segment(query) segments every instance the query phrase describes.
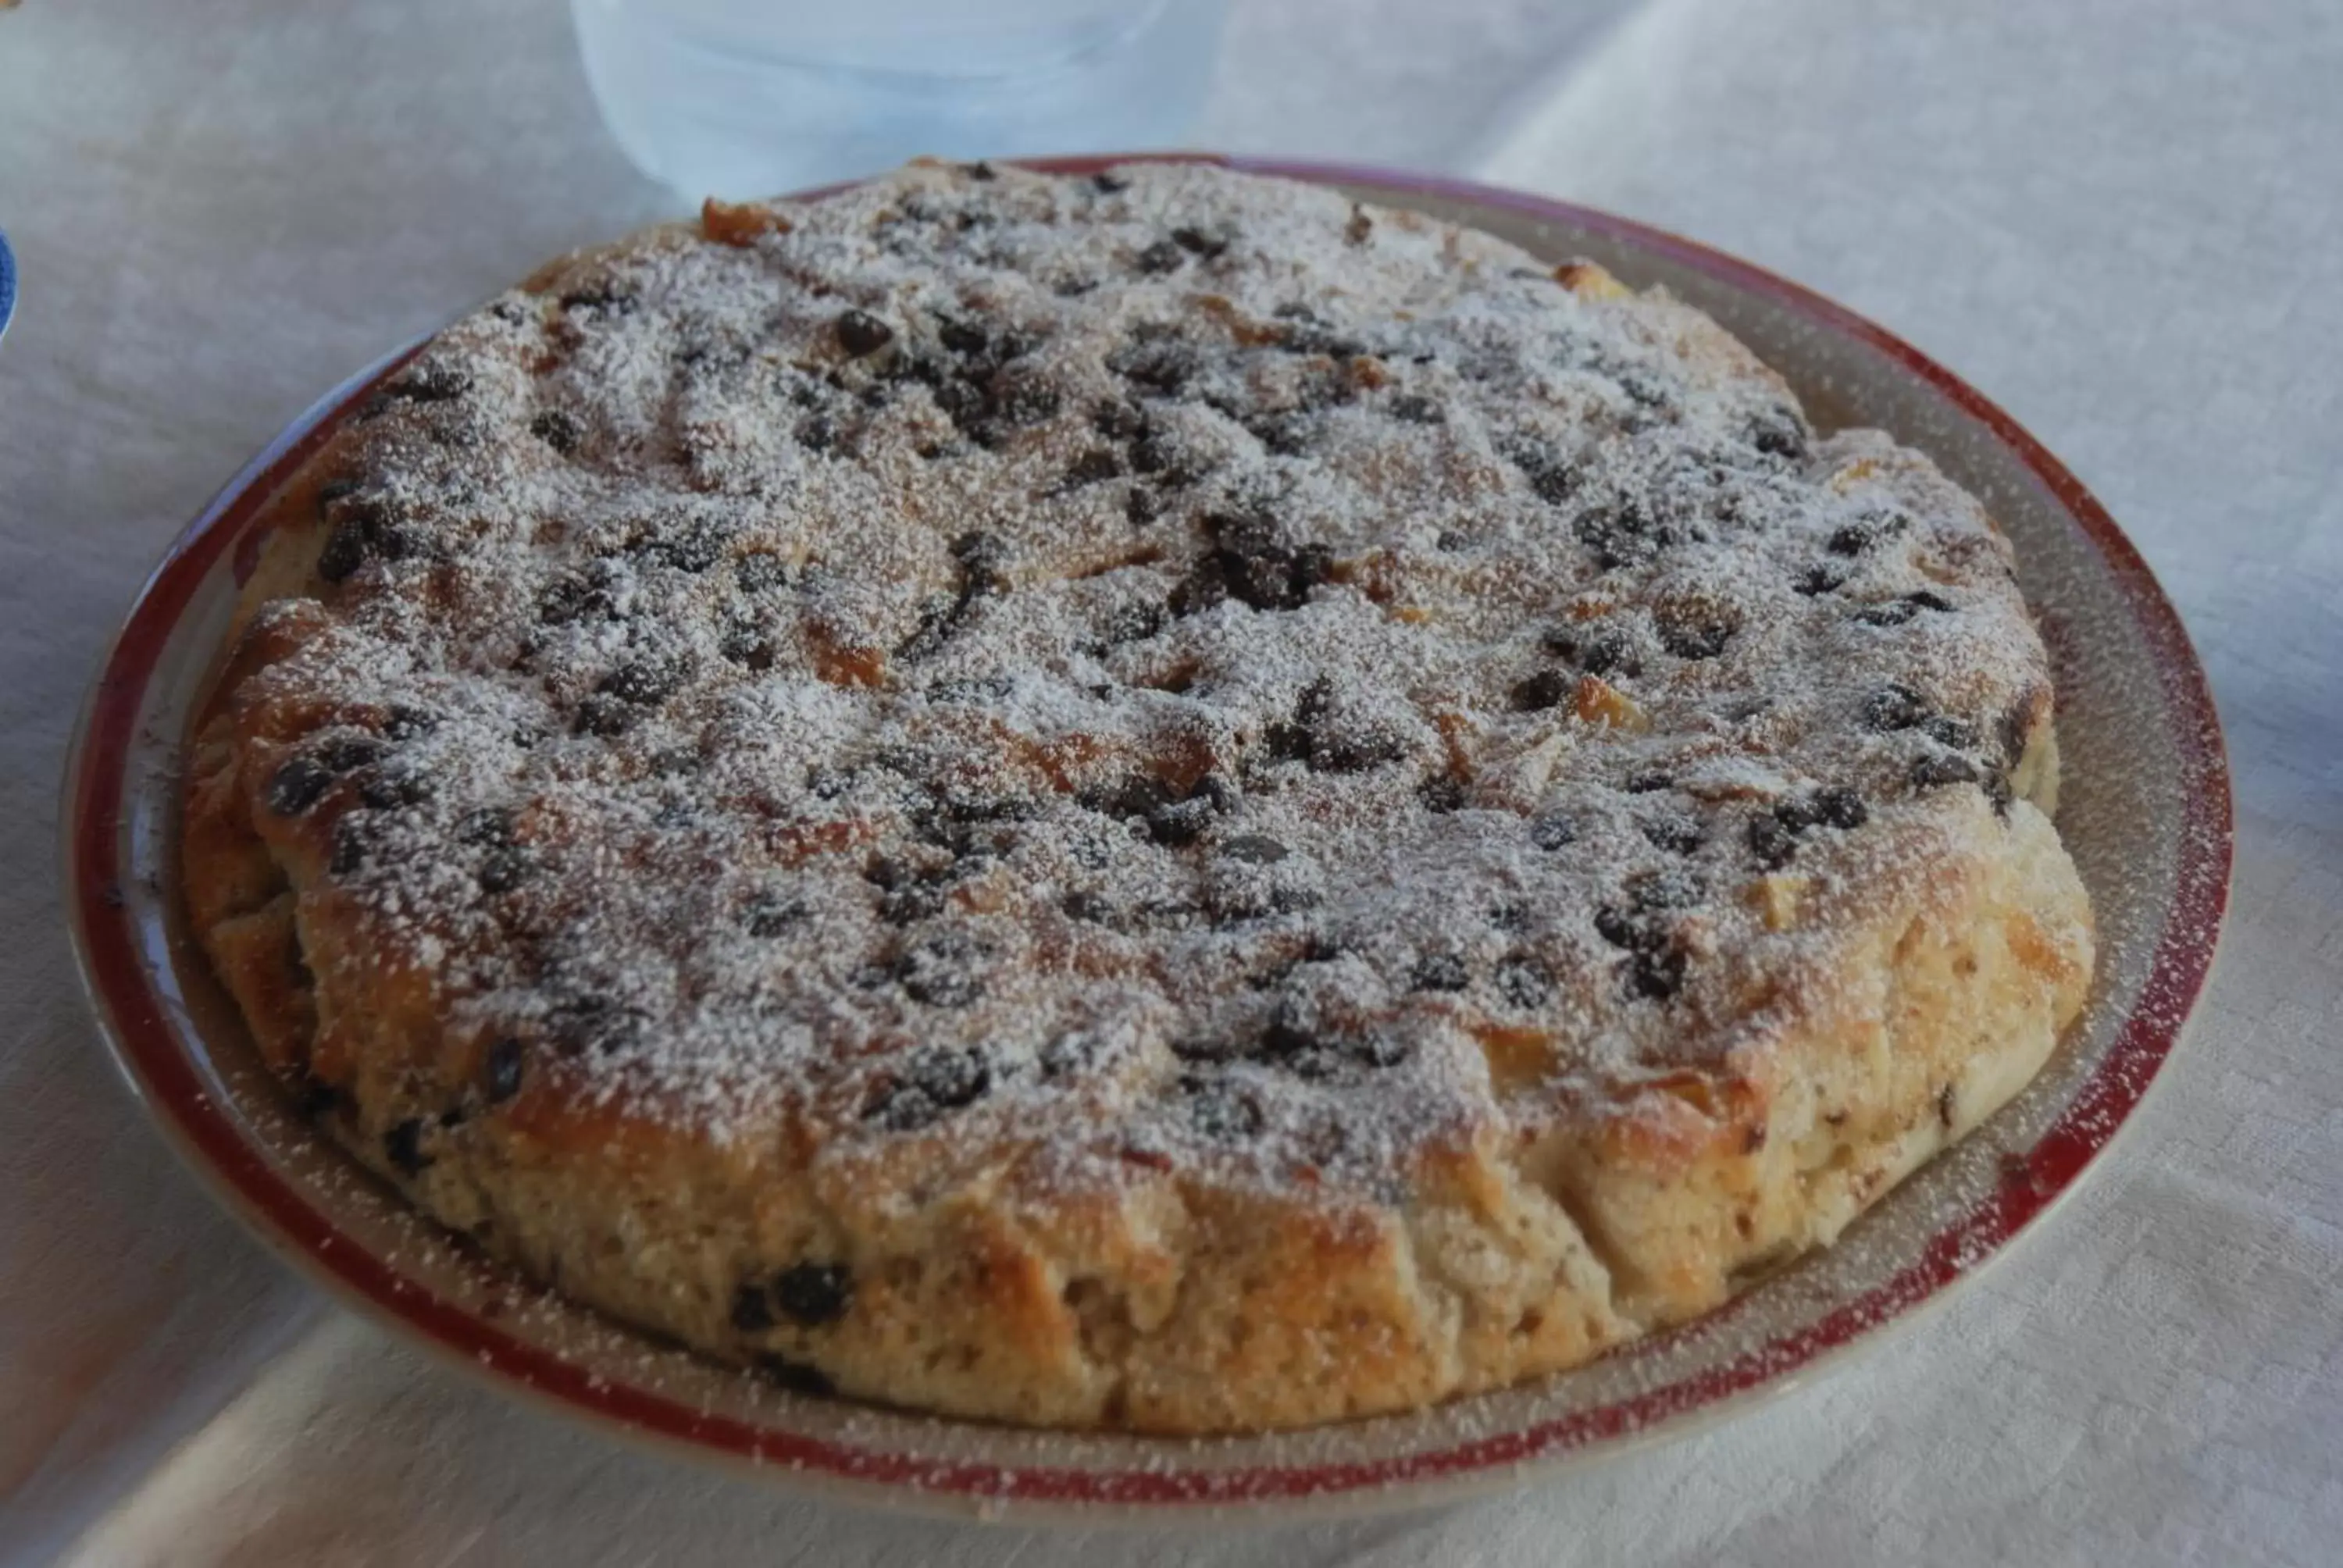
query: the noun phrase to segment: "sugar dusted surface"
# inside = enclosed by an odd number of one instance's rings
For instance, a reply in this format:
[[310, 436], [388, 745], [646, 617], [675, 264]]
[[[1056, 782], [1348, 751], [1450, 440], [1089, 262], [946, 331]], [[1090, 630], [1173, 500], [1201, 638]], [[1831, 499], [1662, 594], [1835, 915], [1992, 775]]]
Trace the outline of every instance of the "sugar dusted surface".
[[[443, 334], [348, 443], [326, 525], [357, 559], [326, 593], [329, 624], [263, 678], [325, 715], [305, 746], [380, 739], [378, 806], [350, 811], [342, 871], [377, 951], [431, 972], [454, 1030], [523, 1042], [530, 1070], [720, 1143], [796, 1132], [842, 1151], [909, 1135], [1032, 1145], [1072, 1181], [1172, 1161], [1242, 1183], [1386, 1199], [1423, 1149], [1496, 1121], [1519, 1131], [1782, 1024], [1748, 1005], [1827, 1007], [1847, 925], [1996, 824], [1982, 793], [2015, 761], [2012, 721], [2047, 694], [2046, 666], [1997, 537], [1970, 498], [1875, 434], [1813, 438], [1781, 384], [1678, 307], [1579, 294], [1509, 246], [1308, 188], [1170, 166], [1091, 181], [925, 169], [787, 213], [790, 226], [738, 248], [678, 234], [582, 263]], [[1551, 1064], [1529, 1083], [1493, 1081], [1485, 1040], [1533, 1030]], [[1772, 930], [1749, 889], [1770, 870], [1802, 878], [1803, 922]], [[1860, 801], [1860, 821], [1763, 829], [1825, 795]], [[839, 319], [850, 307], [885, 326], [887, 343], [857, 354]], [[1909, 722], [1877, 719], [1890, 687], [1913, 698]]]

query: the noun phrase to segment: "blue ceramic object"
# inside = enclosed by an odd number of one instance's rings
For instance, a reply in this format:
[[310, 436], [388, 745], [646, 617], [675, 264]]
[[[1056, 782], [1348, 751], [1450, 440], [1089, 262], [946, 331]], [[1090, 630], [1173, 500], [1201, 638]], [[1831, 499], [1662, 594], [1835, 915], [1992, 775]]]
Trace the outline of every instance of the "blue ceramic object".
[[4, 234], [0, 234], [0, 336], [4, 336], [15, 307], [16, 283], [15, 261]]

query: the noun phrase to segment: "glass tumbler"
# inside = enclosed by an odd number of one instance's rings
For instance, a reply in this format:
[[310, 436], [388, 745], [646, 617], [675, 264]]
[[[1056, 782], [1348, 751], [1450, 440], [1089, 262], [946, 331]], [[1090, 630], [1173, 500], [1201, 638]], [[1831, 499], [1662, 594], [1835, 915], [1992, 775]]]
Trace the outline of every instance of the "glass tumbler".
[[920, 154], [964, 158], [1172, 146], [1192, 119], [1207, 85], [1225, 13], [1225, 0], [571, 0], [585, 70], [611, 132], [638, 166], [689, 196], [758, 197], [875, 172]]

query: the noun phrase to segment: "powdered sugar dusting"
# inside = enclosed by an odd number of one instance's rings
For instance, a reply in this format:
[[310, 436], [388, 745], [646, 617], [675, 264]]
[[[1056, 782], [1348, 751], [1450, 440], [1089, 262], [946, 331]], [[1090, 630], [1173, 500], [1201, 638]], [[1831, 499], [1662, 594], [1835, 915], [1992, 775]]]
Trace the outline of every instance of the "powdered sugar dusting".
[[[460, 1036], [519, 1043], [530, 1072], [724, 1141], [797, 1132], [842, 1152], [903, 1137], [1040, 1144], [1065, 1181], [1181, 1162], [1241, 1180], [1379, 1196], [1405, 1179], [1412, 1150], [1501, 1118], [1523, 1128], [1766, 1028], [1745, 999], [1826, 994], [1845, 920], [1985, 833], [2048, 684], [2002, 544], [1972, 500], [1878, 435], [1813, 438], [1782, 385], [1667, 301], [1580, 297], [1510, 246], [1315, 190], [1185, 166], [1129, 168], [1101, 181], [925, 168], [803, 208], [748, 247], [674, 234], [580, 263], [451, 328], [335, 451], [322, 627], [252, 686], [306, 715], [287, 750], [337, 775], [333, 890], [366, 920], [370, 958], [427, 970]], [[1493, 1081], [1488, 1038], [1535, 1035], [1549, 1066], [1523, 1083]], [[1802, 918], [1784, 924], [1750, 889], [1770, 875], [1801, 878]]]

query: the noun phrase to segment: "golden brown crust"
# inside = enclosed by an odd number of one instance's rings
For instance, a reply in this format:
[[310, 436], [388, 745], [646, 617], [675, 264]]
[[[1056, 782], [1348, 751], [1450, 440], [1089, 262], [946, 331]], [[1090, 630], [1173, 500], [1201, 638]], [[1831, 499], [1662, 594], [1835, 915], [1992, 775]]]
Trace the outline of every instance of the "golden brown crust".
[[[1905, 668], [1936, 715], [1838, 739], [1796, 718], [1808, 658], [1743, 621], [1725, 658], [1677, 651], [1679, 608], [1743, 594], [1755, 555], [1691, 568], [1599, 528], [1580, 583], [1526, 579], [1393, 540], [1341, 536], [1319, 587], [1286, 572], [1298, 547], [1240, 547], [1208, 521], [1201, 547], [1052, 524], [1045, 495], [1006, 564], [898, 561], [900, 620], [810, 596], [758, 658], [820, 686], [768, 723], [799, 723], [804, 703], [886, 700], [920, 676], [922, 593], [999, 571], [1000, 598], [1177, 579], [1182, 548], [1213, 550], [1235, 599], [1182, 618], [1169, 646], [1100, 657], [1149, 704], [1183, 696], [1228, 659], [1273, 667], [1298, 619], [1320, 666], [1339, 665], [1356, 639], [1546, 616], [1593, 634], [1634, 614], [1666, 646], [1644, 645], [1639, 672], [1580, 640], [1547, 719], [1503, 668], [1431, 678], [1422, 735], [1353, 767], [1317, 731], [1256, 777], [1229, 760], [1288, 743], [1241, 722], [1132, 736], [1099, 722], [1029, 732], [1006, 710], [913, 706], [1043, 796], [1021, 845], [963, 856], [939, 911], [870, 856], [918, 850], [889, 805], [824, 809], [819, 785], [744, 803], [716, 782], [679, 798], [704, 816], [739, 810], [757, 833], [686, 870], [608, 802], [658, 781], [638, 727], [607, 746], [538, 739], [535, 760], [486, 749], [487, 725], [540, 721], [545, 702], [591, 737], [602, 692], [546, 652], [598, 609], [514, 644], [508, 595], [588, 526], [535, 489], [544, 454], [508, 444], [513, 427], [558, 447], [589, 437], [508, 387], [558, 385], [616, 316], [617, 281], [651, 287], [715, 248], [812, 277], [834, 217], [746, 208], [553, 264], [427, 358], [379, 417], [353, 425], [273, 503], [263, 568], [190, 751], [183, 860], [195, 927], [265, 1054], [333, 1105], [324, 1125], [438, 1218], [579, 1300], [796, 1382], [938, 1412], [1168, 1432], [1298, 1424], [1406, 1407], [1567, 1366], [1705, 1310], [1755, 1273], [1817, 1244], [2030, 1079], [2080, 1006], [2092, 965], [2089, 907], [2046, 814], [2056, 788], [2050, 695], [2006, 550], [1975, 506], [1913, 455], [1860, 433], [1756, 466], [1747, 496], [1811, 487], [1918, 520], [1907, 562], [1979, 628], [1968, 643], [1887, 618], [1860, 638], [1861, 679]], [[750, 857], [816, 899], [814, 923], [838, 923], [792, 963], [869, 940], [899, 955], [881, 1006], [841, 964], [830, 990], [744, 969], [711, 927], [681, 961], [676, 1042], [618, 1033], [650, 993], [580, 995], [578, 935], [650, 881], [709, 880], [756, 930], [806, 920], [725, 881]], [[1242, 773], [1242, 801], [1191, 840], [1151, 816], [1128, 876], [1193, 869], [1224, 939], [1104, 926], [1019, 900], [1075, 862], [1035, 858], [1087, 832], [1074, 799], [1144, 757], [1170, 799]], [[1781, 407], [1780, 383], [1705, 318], [1574, 263], [1562, 285], [1684, 382], [1687, 423]], [[1526, 841], [1570, 811], [1584, 861], [1549, 887], [1547, 864], [1459, 850], [1397, 890], [1277, 880], [1341, 851], [1379, 812]], [[734, 457], [781, 461], [722, 398], [662, 405], [679, 487], [769, 508]], [[1265, 222], [1284, 203], [1293, 235], [1326, 198], [1220, 173], [1132, 171], [1132, 201]], [[1493, 270], [1515, 253], [1388, 212], [1322, 215], [1341, 245], [1364, 224], [1425, 250], [1349, 280], [1363, 297], [1415, 266]], [[1458, 437], [1438, 460], [1458, 516], [1495, 517], [1548, 471]], [[1232, 276], [1191, 306], [1235, 342], [1284, 342], [1215, 229], [1182, 250]], [[909, 447], [873, 417], [860, 461], [890, 477], [908, 522], [959, 530]], [[1320, 357], [1360, 401], [1420, 430], [1399, 353]], [[995, 957], [980, 996], [919, 969], [917, 932], [966, 921]], [[1424, 897], [1500, 897], [1493, 928], [1421, 959]], [[1044, 200], [1035, 177], [903, 176], [904, 203]], [[1265, 1044], [1190, 1056], [1178, 1008], [1254, 1020]], [[873, 866], [877, 916], [825, 913], [828, 867]], [[428, 515], [351, 498], [418, 473], [460, 500]], [[1276, 992], [1182, 954], [1285, 955]], [[804, 569], [783, 524], [757, 524], [724, 555], [764, 548]], [[1783, 689], [1734, 729], [1722, 712], [1764, 668]], [[1358, 464], [1377, 494], [1405, 495], [1393, 454]], [[449, 540], [492, 537], [511, 558], [482, 572]], [[970, 430], [1062, 464], [1043, 434]], [[1008, 610], [954, 635], [1021, 642]], [[1036, 1047], [1005, 1038], [1047, 1011], [1055, 1027]], [[406, 750], [437, 758], [427, 781], [397, 767]], [[1516, 912], [1522, 889], [1576, 908]], [[1342, 971], [1342, 986], [1302, 989], [1309, 967]]]

